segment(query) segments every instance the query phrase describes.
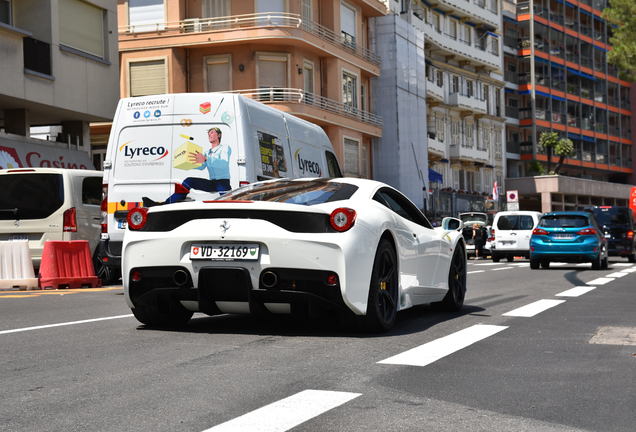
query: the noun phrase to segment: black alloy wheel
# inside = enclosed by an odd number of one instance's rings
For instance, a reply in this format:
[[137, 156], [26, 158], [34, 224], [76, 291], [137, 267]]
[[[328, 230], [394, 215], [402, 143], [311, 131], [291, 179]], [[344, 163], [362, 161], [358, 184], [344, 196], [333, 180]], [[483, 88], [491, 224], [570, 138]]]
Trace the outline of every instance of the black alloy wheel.
[[119, 280], [119, 271], [112, 267], [107, 265], [99, 255], [98, 255], [96, 251], [93, 257], [93, 262], [95, 274], [101, 281], [102, 285], [111, 285], [117, 283]]
[[449, 289], [440, 306], [445, 310], [451, 312], [459, 311], [463, 307], [466, 291], [467, 269], [465, 254], [462, 246], [460, 244], [456, 249], [453, 255], [450, 266], [448, 283], [449, 285]]
[[396, 253], [391, 243], [387, 239], [382, 239], [376, 252], [370, 282], [366, 316], [364, 316], [363, 322], [366, 330], [376, 332], [386, 331], [393, 327], [397, 316], [398, 300], [398, 279], [397, 258]]

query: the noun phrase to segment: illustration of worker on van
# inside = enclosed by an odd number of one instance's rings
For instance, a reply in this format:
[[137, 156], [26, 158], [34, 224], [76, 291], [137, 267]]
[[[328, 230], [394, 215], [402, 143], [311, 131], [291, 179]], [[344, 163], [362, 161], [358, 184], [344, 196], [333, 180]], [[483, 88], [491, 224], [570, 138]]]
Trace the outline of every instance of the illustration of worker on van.
[[[230, 180], [230, 168], [229, 164], [232, 148], [221, 143], [222, 133], [221, 129], [216, 126], [207, 130], [210, 149], [203, 154], [201, 147], [193, 143], [194, 138], [184, 135], [180, 135], [188, 140], [175, 150], [173, 158], [173, 168], [188, 170], [192, 169], [203, 170], [207, 168], [209, 179], [198, 177], [188, 177], [181, 183], [188, 191], [192, 189], [208, 192], [223, 192], [231, 189]], [[174, 203], [182, 201], [187, 197], [188, 193], [175, 192], [162, 203], [156, 202], [146, 197], [142, 198], [144, 207], [149, 207], [160, 204]]]

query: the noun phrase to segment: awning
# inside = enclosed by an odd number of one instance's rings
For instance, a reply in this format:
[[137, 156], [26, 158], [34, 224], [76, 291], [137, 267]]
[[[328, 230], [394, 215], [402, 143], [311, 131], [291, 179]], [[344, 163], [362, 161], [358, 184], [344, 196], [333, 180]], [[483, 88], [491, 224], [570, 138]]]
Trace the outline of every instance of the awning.
[[442, 183], [443, 181], [443, 175], [434, 170], [430, 168], [428, 170], [429, 182], [438, 183]]

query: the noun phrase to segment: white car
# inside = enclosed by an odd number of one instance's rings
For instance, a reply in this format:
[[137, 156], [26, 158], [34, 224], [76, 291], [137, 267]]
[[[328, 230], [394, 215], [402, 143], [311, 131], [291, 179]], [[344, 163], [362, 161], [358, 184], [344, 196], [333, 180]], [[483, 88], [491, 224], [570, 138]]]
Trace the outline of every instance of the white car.
[[372, 331], [383, 331], [392, 327], [398, 311], [420, 304], [438, 302], [445, 310], [456, 311], [462, 307], [466, 289], [466, 253], [458, 219], [446, 218], [442, 227], [434, 229], [420, 210], [396, 189], [376, 181], [351, 178], [332, 179], [283, 179], [252, 184], [235, 190], [214, 201], [188, 202], [130, 210], [123, 248], [123, 278], [126, 301], [139, 321], [150, 326], [183, 325], [197, 312], [213, 315], [223, 313], [255, 313], [259, 314], [334, 311], [357, 316], [365, 328]]

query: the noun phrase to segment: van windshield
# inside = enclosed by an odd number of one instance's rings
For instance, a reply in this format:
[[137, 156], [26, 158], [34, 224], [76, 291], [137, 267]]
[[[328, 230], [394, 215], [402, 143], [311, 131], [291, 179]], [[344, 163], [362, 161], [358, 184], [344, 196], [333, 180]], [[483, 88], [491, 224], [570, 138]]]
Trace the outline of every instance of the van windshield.
[[534, 222], [532, 217], [528, 215], [503, 215], [499, 217], [497, 224], [497, 229], [502, 230], [532, 230], [534, 227]]
[[61, 174], [38, 174], [17, 173], [13, 174], [0, 175], [0, 216], [0, 220], [31, 219], [41, 219], [49, 216], [62, 206], [64, 199], [63, 180]]

